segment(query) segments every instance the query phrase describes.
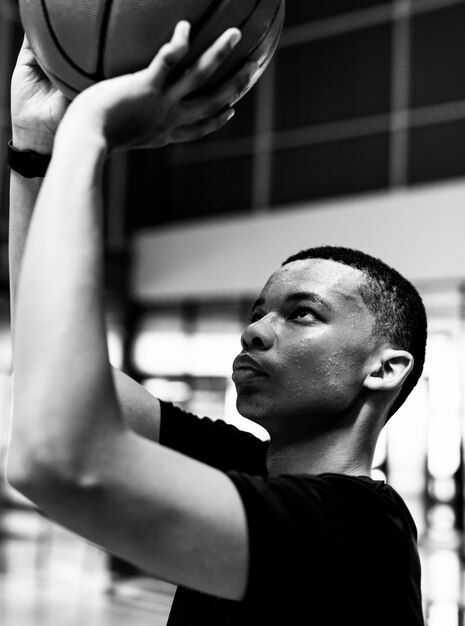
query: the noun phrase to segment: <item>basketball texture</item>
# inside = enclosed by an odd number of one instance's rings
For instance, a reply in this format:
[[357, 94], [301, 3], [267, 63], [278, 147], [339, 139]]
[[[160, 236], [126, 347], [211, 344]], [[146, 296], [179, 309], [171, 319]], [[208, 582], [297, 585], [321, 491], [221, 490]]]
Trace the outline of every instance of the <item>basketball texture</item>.
[[50, 79], [68, 98], [73, 99], [80, 91], [101, 80], [141, 69], [147, 66], [161, 46], [170, 40], [176, 23], [181, 20], [187, 20], [192, 24], [190, 52], [180, 67], [175, 68], [178, 73], [189, 65], [228, 28], [236, 27], [242, 30], [242, 38], [227, 61], [211, 78], [205, 87], [207, 89], [222, 83], [248, 60], [258, 62], [258, 69], [242, 93], [241, 97], [249, 90], [262, 74], [272, 57], [280, 38], [285, 13], [285, 0], [20, 0], [19, 4], [22, 23], [32, 49], [41, 66]]

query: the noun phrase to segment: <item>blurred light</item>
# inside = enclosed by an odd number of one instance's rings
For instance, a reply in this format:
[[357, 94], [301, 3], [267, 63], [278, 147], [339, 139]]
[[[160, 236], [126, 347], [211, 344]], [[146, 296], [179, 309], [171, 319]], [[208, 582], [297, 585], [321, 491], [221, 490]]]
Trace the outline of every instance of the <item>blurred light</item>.
[[454, 480], [451, 476], [447, 478], [432, 479], [428, 486], [428, 490], [431, 497], [437, 501], [444, 503], [448, 503], [454, 500], [456, 496], [456, 485]]
[[149, 331], [144, 331], [139, 334], [135, 340], [133, 348], [133, 353], [132, 357], [134, 366], [141, 372], [151, 375], [158, 375], [162, 376], [173, 375], [180, 375], [188, 372], [189, 350], [188, 339], [187, 335], [176, 331], [172, 332], [166, 331], [161, 332]]
[[405, 403], [390, 420], [385, 428], [387, 432], [387, 472], [389, 484], [400, 493], [412, 515], [420, 537], [425, 533], [426, 520], [424, 508], [424, 494], [426, 487], [426, 476], [425, 472], [426, 460], [426, 427], [428, 411], [428, 388], [426, 379], [420, 379], [417, 385]]
[[123, 365], [123, 342], [122, 335], [114, 329], [109, 329], [107, 332], [107, 343], [109, 358], [109, 360], [112, 366], [118, 369], [122, 369]]
[[386, 425], [387, 435], [388, 467], [389, 479], [390, 484], [401, 493], [403, 497], [412, 496], [416, 497], [423, 493], [426, 485], [425, 469], [426, 451], [426, 430], [425, 426], [428, 412], [428, 388], [425, 380], [421, 378], [416, 387], [405, 403]]
[[170, 376], [188, 375], [202, 377], [223, 377], [230, 378], [232, 371], [232, 361], [240, 351], [240, 340], [239, 335], [227, 333], [215, 332], [198, 333], [191, 335], [177, 331], [144, 331], [139, 334], [135, 341], [133, 353], [133, 363], [139, 371], [150, 375], [163, 376]]
[[[422, 567], [423, 571], [423, 586], [425, 595], [433, 605], [441, 606], [445, 607], [455, 605], [460, 602], [461, 588], [461, 567], [459, 554], [455, 550], [449, 549], [436, 549], [424, 555]], [[446, 626], [448, 622], [444, 622], [439, 626]]]
[[381, 432], [376, 445], [374, 457], [373, 462], [373, 467], [376, 468], [384, 464], [386, 460], [387, 454], [387, 430], [385, 427]]
[[442, 414], [444, 415], [438, 415], [430, 421], [428, 437], [428, 468], [431, 475], [439, 480], [448, 478], [454, 475], [460, 467], [460, 421], [457, 415], [455, 420], [453, 415]]
[[460, 622], [459, 619], [460, 611], [460, 607], [457, 603], [434, 603], [429, 606], [427, 612], [427, 622], [428, 626], [459, 626]]
[[192, 389], [190, 385], [181, 381], [173, 381], [157, 378], [143, 380], [143, 386], [154, 396], [168, 402], [188, 402], [192, 395]]
[[216, 332], [203, 332], [190, 336], [190, 355], [189, 374], [196, 376], [218, 376], [230, 378], [232, 373], [232, 363], [234, 359], [239, 353], [241, 349], [240, 344], [240, 336], [235, 334]]
[[378, 468], [376, 468], [372, 470], [371, 475], [372, 479], [378, 481], [382, 481], [386, 482], [387, 480], [386, 474]]
[[448, 332], [430, 332], [428, 339], [426, 368], [428, 368], [430, 409], [428, 427], [428, 468], [431, 475], [435, 478], [440, 479], [452, 477], [457, 471], [460, 465], [461, 422], [460, 415], [461, 404], [460, 399], [460, 385], [458, 355], [457, 346], [454, 340], [454, 335], [452, 329]]
[[448, 532], [454, 529], [456, 517], [453, 508], [446, 504], [437, 504], [432, 506], [428, 513], [429, 523], [430, 521], [431, 532], [439, 531], [440, 532]]

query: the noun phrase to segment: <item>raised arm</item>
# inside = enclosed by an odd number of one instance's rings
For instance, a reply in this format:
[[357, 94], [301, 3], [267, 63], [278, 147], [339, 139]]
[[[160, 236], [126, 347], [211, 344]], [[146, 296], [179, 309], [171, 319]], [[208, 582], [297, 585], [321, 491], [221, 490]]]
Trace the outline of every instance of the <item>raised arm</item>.
[[[32, 151], [43, 156], [52, 155], [55, 134], [57, 129], [69, 104], [68, 100], [51, 83], [38, 64], [26, 39], [19, 54], [11, 85], [12, 139], [14, 148], [19, 151]], [[10, 308], [13, 329], [15, 322], [17, 284], [26, 240], [35, 204], [43, 181], [42, 177], [27, 178], [12, 170], [10, 177], [9, 247]], [[126, 422], [134, 431], [143, 436], [158, 441], [160, 422], [160, 402], [135, 381], [119, 370], [113, 368], [113, 375], [122, 413]]]
[[168, 87], [165, 79], [172, 65], [188, 51], [188, 25], [180, 23], [170, 44], [164, 46], [147, 70], [98, 84], [85, 92], [72, 103], [57, 132], [52, 160], [38, 199], [29, 234], [20, 279], [14, 337], [15, 378], [13, 434], [8, 463], [8, 480], [54, 519], [96, 543], [160, 577], [210, 593], [234, 599], [243, 598], [248, 572], [248, 547], [245, 515], [240, 497], [230, 479], [221, 472], [140, 437], [127, 428], [112, 377], [106, 348], [102, 295], [102, 239], [101, 216], [102, 166], [110, 149], [154, 146], [201, 136], [222, 126], [232, 114], [228, 108], [255, 68], [245, 68], [229, 84], [207, 98], [184, 100], [224, 59], [238, 35], [230, 30], [183, 77]]

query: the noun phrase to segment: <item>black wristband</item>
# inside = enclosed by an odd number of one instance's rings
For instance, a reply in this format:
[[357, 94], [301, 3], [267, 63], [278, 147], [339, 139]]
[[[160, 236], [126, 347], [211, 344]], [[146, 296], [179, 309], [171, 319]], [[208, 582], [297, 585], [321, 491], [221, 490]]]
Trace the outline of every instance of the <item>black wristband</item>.
[[22, 151], [15, 149], [11, 139], [8, 143], [7, 162], [11, 169], [18, 173], [22, 176], [26, 178], [44, 177], [51, 159], [51, 155], [40, 154], [36, 152], [28, 150]]

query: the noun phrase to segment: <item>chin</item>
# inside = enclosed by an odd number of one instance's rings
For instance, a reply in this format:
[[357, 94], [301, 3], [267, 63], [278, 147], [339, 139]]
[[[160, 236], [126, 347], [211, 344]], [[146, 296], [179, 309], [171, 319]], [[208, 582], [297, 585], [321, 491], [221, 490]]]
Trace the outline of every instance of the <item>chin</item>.
[[269, 419], [271, 411], [266, 400], [258, 398], [255, 394], [243, 392], [238, 394], [236, 404], [237, 411], [245, 418], [255, 422], [266, 427], [266, 423]]

